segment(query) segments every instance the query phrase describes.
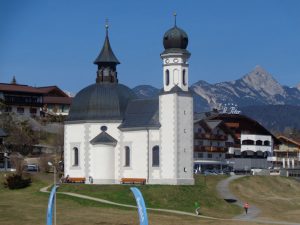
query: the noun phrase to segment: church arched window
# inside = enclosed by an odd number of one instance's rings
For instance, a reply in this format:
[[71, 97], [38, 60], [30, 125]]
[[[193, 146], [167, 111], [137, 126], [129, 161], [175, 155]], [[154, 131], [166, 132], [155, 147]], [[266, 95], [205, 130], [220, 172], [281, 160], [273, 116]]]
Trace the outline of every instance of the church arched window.
[[186, 71], [187, 70], [183, 69], [182, 74], [182, 80], [184, 87], [186, 84]]
[[125, 161], [124, 165], [125, 167], [129, 167], [130, 165], [130, 148], [127, 146], [125, 146]]
[[157, 145], [153, 147], [152, 150], [152, 166], [159, 166], [159, 145], [158, 147]]
[[73, 150], [73, 166], [78, 166], [79, 164], [79, 151], [77, 147], [74, 147]]
[[170, 82], [170, 76], [168, 68], [165, 72], [165, 78], [166, 86], [168, 86]]

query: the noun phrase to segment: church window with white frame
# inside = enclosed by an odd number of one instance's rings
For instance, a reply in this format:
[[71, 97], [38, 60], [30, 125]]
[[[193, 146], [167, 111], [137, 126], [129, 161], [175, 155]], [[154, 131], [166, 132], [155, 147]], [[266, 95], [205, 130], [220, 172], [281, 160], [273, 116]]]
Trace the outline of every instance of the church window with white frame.
[[125, 159], [124, 166], [126, 167], [130, 167], [130, 148], [127, 146], [125, 146]]
[[73, 150], [73, 166], [78, 166], [79, 164], [79, 151], [77, 147], [74, 147]]
[[153, 147], [152, 150], [152, 166], [154, 167], [158, 167], [159, 165], [159, 145], [158, 147], [157, 145]]
[[182, 81], [184, 86], [186, 86], [186, 71], [187, 70], [183, 69], [182, 74]]
[[165, 73], [166, 85], [167, 87], [169, 85], [170, 81], [170, 74], [168, 68]]

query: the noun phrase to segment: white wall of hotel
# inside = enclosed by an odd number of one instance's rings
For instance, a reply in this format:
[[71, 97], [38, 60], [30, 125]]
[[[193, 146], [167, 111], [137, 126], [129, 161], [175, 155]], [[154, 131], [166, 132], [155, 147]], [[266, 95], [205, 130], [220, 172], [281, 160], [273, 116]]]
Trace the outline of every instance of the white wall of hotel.
[[[251, 154], [251, 152], [255, 152], [259, 153], [259, 152], [263, 153], [268, 152], [269, 155], [271, 155], [273, 151], [273, 140], [271, 135], [267, 135], [247, 134], [241, 134], [241, 147], [240, 151], [241, 153], [245, 151], [246, 151]], [[231, 147], [230, 149], [229, 147], [229, 154], [238, 153], [239, 150], [240, 149]], [[253, 146], [252, 144], [243, 144], [243, 142], [249, 140], [254, 142]], [[261, 141], [262, 143], [262, 145], [257, 145], [256, 143], [257, 141]], [[268, 143], [268, 145], [264, 145], [264, 143]]]
[[[9, 106], [11, 109], [10, 113], [11, 112], [12, 112], [16, 114], [27, 116], [40, 116], [40, 108], [38, 107], [21, 106], [20, 106]], [[35, 113], [31, 112], [30, 113], [31, 109], [35, 109]]]

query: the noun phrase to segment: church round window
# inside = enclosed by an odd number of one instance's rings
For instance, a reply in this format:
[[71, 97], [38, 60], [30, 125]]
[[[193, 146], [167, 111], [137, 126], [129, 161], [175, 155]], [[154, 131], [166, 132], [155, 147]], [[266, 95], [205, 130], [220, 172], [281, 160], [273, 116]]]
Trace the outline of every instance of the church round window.
[[101, 128], [101, 132], [102, 130], [103, 132], [107, 131], [107, 126], [101, 126], [100, 130]]

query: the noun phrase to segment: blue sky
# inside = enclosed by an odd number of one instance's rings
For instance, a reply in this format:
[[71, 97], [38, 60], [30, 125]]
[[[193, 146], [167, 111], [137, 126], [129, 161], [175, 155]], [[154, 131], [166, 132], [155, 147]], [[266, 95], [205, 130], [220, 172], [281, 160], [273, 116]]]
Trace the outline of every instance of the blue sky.
[[14, 0], [0, 0], [0, 82], [10, 82], [14, 74], [19, 83], [37, 86], [57, 85], [63, 89], [76, 93], [85, 86], [95, 82], [96, 72], [96, 66], [92, 63], [100, 51], [104, 40], [105, 34], [104, 22], [108, 17], [110, 25], [110, 38], [112, 47], [121, 64], [118, 68], [118, 74], [120, 82], [131, 87], [141, 84], [148, 84], [157, 87], [162, 87], [162, 71], [160, 54], [163, 50], [162, 39], [164, 32], [173, 26], [173, 11], [177, 12], [177, 25], [185, 30], [189, 36], [189, 50], [192, 54], [190, 61], [190, 84], [202, 80], [213, 83], [238, 79], [259, 64], [274, 76], [276, 80], [285, 85], [294, 86], [300, 82], [300, 1], [296, 0], [283, 1], [279, 0], [229, 0], [185, 1], [181, 0], [147, 1], [130, 0], [126, 1], [74, 0], [55, 0], [51, 1], [37, 0], [18, 1]]

